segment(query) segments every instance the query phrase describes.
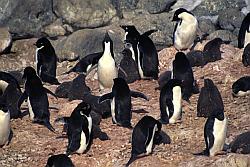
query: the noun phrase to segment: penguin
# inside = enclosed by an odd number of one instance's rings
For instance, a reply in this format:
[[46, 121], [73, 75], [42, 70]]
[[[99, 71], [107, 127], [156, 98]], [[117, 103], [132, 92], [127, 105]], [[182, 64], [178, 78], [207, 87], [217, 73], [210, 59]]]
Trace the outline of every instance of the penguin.
[[188, 102], [189, 102], [189, 99], [192, 95], [193, 94], [199, 93], [199, 89], [197, 84], [195, 80], [194, 79], [192, 68], [190, 65], [188, 60], [186, 56], [183, 52], [177, 52], [174, 60], [172, 63], [172, 74], [171, 78], [174, 79], [178, 79], [182, 81], [182, 99]]
[[206, 145], [206, 148], [204, 152], [197, 154], [198, 155], [203, 154], [209, 156], [214, 156], [222, 152], [226, 137], [227, 130], [227, 126], [228, 122], [226, 117], [224, 114], [224, 107], [222, 98], [218, 89], [214, 84], [212, 80], [210, 79], [205, 79], [204, 82], [204, 87], [202, 87], [198, 100], [197, 107], [197, 116], [199, 117], [203, 117], [207, 118], [204, 129], [204, 137]]
[[[125, 48], [122, 52], [123, 57], [120, 63], [120, 67], [126, 72], [127, 76], [120, 70], [118, 72], [118, 77], [120, 78], [124, 78], [128, 84], [131, 83], [135, 82], [136, 80], [140, 80], [140, 77], [138, 69], [134, 59], [133, 59], [131, 50], [127, 48]], [[131, 44], [128, 43], [127, 45], [131, 45], [128, 47], [132, 47]]]
[[16, 78], [9, 73], [2, 71], [0, 71], [0, 89], [2, 93], [3, 94], [9, 83], [11, 83], [15, 85], [19, 90], [20, 92], [21, 90], [20, 86]]
[[57, 61], [57, 56], [53, 47], [49, 40], [45, 37], [41, 37], [43, 38], [39, 38], [34, 45], [35, 45], [37, 49], [36, 48], [35, 62], [37, 73], [40, 78], [41, 76], [41, 80], [44, 82], [46, 82], [52, 84], [59, 84], [55, 81], [57, 81], [56, 77]]
[[182, 83], [180, 80], [174, 79], [172, 79], [168, 81], [166, 85], [164, 85], [160, 92], [160, 96], [159, 100], [160, 104], [161, 117], [160, 121], [162, 124], [175, 123], [179, 120], [181, 119], [182, 113], [182, 96], [181, 87]]
[[178, 50], [182, 50], [189, 49], [192, 47], [197, 36], [198, 24], [198, 22], [195, 16], [190, 12], [183, 8], [180, 8], [175, 11], [172, 21], [176, 21], [176, 23], [173, 34], [173, 41], [174, 47]]
[[63, 117], [65, 125], [67, 126], [66, 131], [67, 129], [68, 144], [66, 152], [66, 155], [70, 155], [75, 153], [80, 154], [81, 154], [89, 150], [93, 139], [92, 128], [93, 126], [92, 117], [90, 116], [91, 108], [90, 104], [83, 102], [82, 102], [78, 104], [78, 105], [73, 111], [70, 116], [71, 117]]
[[19, 108], [18, 107], [18, 101], [21, 96], [22, 92], [17, 88], [15, 84], [11, 83], [9, 83], [2, 96], [0, 96], [0, 103], [2, 103], [6, 105], [10, 113], [10, 118], [13, 119], [22, 118], [22, 114]]
[[98, 53], [93, 53], [86, 56], [79, 60], [79, 62], [72, 68], [67, 72], [64, 74], [68, 74], [72, 72], [81, 72], [85, 74], [87, 74], [87, 73], [91, 68], [92, 67], [97, 64], [100, 58], [102, 57], [103, 53], [104, 52], [96, 52]]
[[242, 62], [245, 67], [250, 66], [250, 44], [247, 44], [245, 48], [244, 47], [244, 51], [242, 57]]
[[132, 107], [131, 100], [131, 96], [136, 98], [138, 97], [148, 100], [148, 98], [143, 94], [139, 92], [133, 91], [130, 90], [128, 85], [124, 79], [122, 78], [115, 78], [114, 80], [114, 84], [112, 88], [112, 92], [110, 93], [105, 94], [99, 98], [99, 103], [101, 103], [106, 100], [110, 100], [111, 102], [111, 111], [112, 119], [113, 123], [123, 127], [131, 128], [131, 119], [132, 115], [131, 108]]
[[215, 38], [207, 43], [204, 47], [203, 51], [192, 51], [187, 53], [187, 55], [186, 55], [192, 67], [196, 66], [200, 66], [202, 67], [206, 65], [206, 64], [210, 62], [214, 62], [218, 60], [221, 60], [221, 55], [220, 46], [223, 44], [229, 44], [229, 41], [224, 41], [220, 38]]
[[132, 135], [132, 147], [131, 156], [129, 160], [126, 165], [126, 167], [127, 167], [140, 156], [147, 155], [151, 154], [153, 149], [153, 145], [157, 142], [155, 140], [158, 138], [160, 138], [160, 133], [162, 125], [159, 121], [155, 120], [153, 117], [149, 116], [144, 116], [136, 125], [133, 130]]
[[59, 154], [57, 155], [53, 155], [48, 158], [47, 162], [45, 167], [75, 167], [73, 163], [69, 157], [67, 155], [63, 154]]
[[230, 144], [230, 152], [237, 153], [246, 154], [250, 154], [250, 131], [246, 131], [248, 132], [245, 132], [237, 136]]
[[25, 99], [27, 99], [30, 119], [35, 123], [37, 123], [45, 125], [50, 131], [54, 132], [55, 130], [50, 123], [50, 119], [49, 104], [47, 94], [47, 92], [52, 93], [48, 89], [44, 88], [40, 79], [37, 75], [35, 69], [31, 67], [26, 67], [24, 70], [23, 79], [25, 79], [25, 89], [20, 98], [18, 102], [18, 107], [19, 109], [21, 105]]
[[157, 90], [161, 90], [164, 85], [171, 79], [172, 72], [170, 71], [166, 71], [161, 74], [160, 75], [158, 80], [158, 84], [159, 86], [154, 89]]
[[250, 26], [249, 28], [250, 22], [250, 13], [248, 13], [243, 20], [239, 31], [238, 38], [238, 48], [244, 48], [249, 42], [250, 44]]
[[116, 65], [116, 63], [114, 59], [113, 46], [113, 42], [110, 37], [108, 33], [109, 32], [106, 32], [105, 37], [102, 43], [103, 47], [103, 53], [101, 58], [99, 59], [97, 67], [98, 78], [100, 90], [102, 90], [106, 88], [112, 88], [113, 84], [113, 79], [117, 77], [118, 75], [118, 69]]
[[242, 77], [233, 83], [232, 88], [232, 95], [235, 97], [245, 96], [250, 94], [250, 76], [245, 76], [243, 77]]
[[153, 42], [148, 36], [155, 32], [158, 30], [150, 30], [142, 34], [139, 33], [134, 25], [121, 25], [120, 27], [125, 31], [125, 35], [124, 42], [132, 44], [132, 48], [131, 49], [132, 55], [134, 54], [133, 58], [136, 62], [141, 79], [158, 79], [158, 75], [159, 71], [158, 67], [159, 65], [158, 54], [155, 46]]
[[10, 143], [11, 137], [11, 135], [12, 131], [11, 133], [10, 118], [10, 114], [6, 105], [2, 104], [0, 104], [0, 147], [4, 147], [2, 146], [7, 145]]

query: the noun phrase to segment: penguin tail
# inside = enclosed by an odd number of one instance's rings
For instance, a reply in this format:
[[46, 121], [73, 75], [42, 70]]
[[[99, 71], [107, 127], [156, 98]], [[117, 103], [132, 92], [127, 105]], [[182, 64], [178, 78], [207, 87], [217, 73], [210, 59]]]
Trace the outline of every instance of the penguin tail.
[[136, 154], [132, 154], [129, 160], [125, 166], [125, 167], [129, 167], [129, 165], [135, 161], [137, 159], [137, 155]]
[[51, 125], [49, 121], [45, 121], [44, 124], [50, 131], [55, 132], [55, 130], [52, 125]]

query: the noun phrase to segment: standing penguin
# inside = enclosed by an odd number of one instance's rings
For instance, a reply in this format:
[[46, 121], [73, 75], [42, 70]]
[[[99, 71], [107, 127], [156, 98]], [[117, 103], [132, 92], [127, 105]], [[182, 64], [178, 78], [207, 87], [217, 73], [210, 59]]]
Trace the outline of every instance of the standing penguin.
[[211, 79], [205, 79], [204, 82], [204, 86], [201, 90], [197, 105], [197, 116], [199, 117], [203, 117], [207, 118], [204, 129], [204, 137], [206, 145], [206, 149], [205, 150], [202, 154], [204, 154], [208, 156], [214, 156], [221, 152], [222, 152], [226, 137], [227, 129], [227, 119], [224, 114], [224, 107], [223, 103], [222, 98], [219, 91]]
[[45, 125], [49, 130], [54, 132], [55, 130], [50, 123], [50, 119], [49, 104], [47, 94], [47, 92], [51, 93], [48, 89], [44, 88], [40, 79], [37, 75], [35, 70], [31, 67], [26, 67], [24, 70], [23, 78], [26, 80], [25, 85], [25, 89], [19, 100], [18, 105], [19, 109], [21, 105], [25, 99], [27, 99], [30, 119], [35, 123], [37, 123]]
[[47, 163], [45, 167], [74, 167], [74, 165], [70, 158], [67, 155], [63, 154], [57, 154], [59, 155], [54, 155], [48, 158]]
[[197, 85], [195, 80], [194, 79], [192, 68], [190, 65], [188, 60], [186, 56], [183, 52], [177, 52], [175, 56], [175, 58], [172, 64], [173, 67], [172, 72], [172, 79], [177, 79], [182, 81], [182, 86], [183, 84], [182, 91], [182, 98], [185, 100], [189, 102], [189, 99], [193, 93], [198, 93], [199, 91], [198, 85]]
[[180, 8], [175, 11], [172, 21], [176, 21], [176, 23], [173, 35], [173, 41], [174, 47], [178, 50], [183, 50], [191, 48], [197, 36], [198, 24], [198, 22], [195, 16], [190, 12], [183, 8]]
[[113, 42], [109, 36], [108, 32], [106, 32], [105, 37], [102, 43], [103, 45], [103, 53], [101, 58], [99, 59], [97, 69], [98, 76], [99, 86], [101, 90], [105, 88], [112, 88], [113, 84], [113, 79], [117, 77], [118, 75], [118, 71], [115, 60], [114, 59], [113, 46]]
[[92, 122], [92, 118], [90, 115], [91, 110], [91, 106], [87, 103], [83, 102], [81, 102], [73, 111], [70, 116], [71, 117], [63, 117], [65, 123], [67, 127], [68, 147], [67, 145], [66, 155], [69, 155], [75, 153], [81, 154], [87, 151], [90, 147], [91, 143], [93, 139], [92, 132], [92, 126], [93, 126]]
[[10, 114], [8, 110], [7, 106], [3, 105], [5, 104], [0, 104], [0, 147], [2, 147], [7, 144], [8, 145], [10, 141], [11, 137], [11, 133], [10, 120]]
[[244, 51], [242, 57], [242, 62], [245, 67], [250, 66], [250, 42], [249, 45], [248, 43], [244, 49]]
[[171, 79], [165, 84], [161, 90], [160, 95], [160, 100], [159, 98], [160, 103], [161, 119], [160, 118], [161, 123], [165, 124], [172, 123], [176, 123], [179, 119], [180, 121], [182, 113], [182, 109], [181, 100], [182, 102], [181, 84], [182, 84], [180, 80], [175, 79]]
[[[124, 42], [133, 44], [131, 50], [133, 59], [135, 60], [138, 67], [139, 72], [141, 79], [145, 79], [149, 78], [158, 79], [158, 75], [159, 71], [158, 67], [159, 65], [158, 54], [155, 46], [153, 42], [148, 36], [155, 32], [158, 30], [150, 30], [142, 34], [139, 33], [135, 27], [136, 26], [130, 25], [122, 25], [121, 28], [123, 28], [125, 32], [125, 35]], [[134, 53], [135, 56], [133, 56]]]
[[[123, 57], [120, 63], [120, 67], [126, 72], [127, 76], [120, 70], [119, 71], [118, 76], [119, 78], [123, 78], [125, 79], [127, 83], [131, 83], [135, 82], [135, 81], [140, 79], [139, 70], [138, 72], [137, 63], [136, 65], [135, 61], [132, 56], [134, 56], [129, 48], [126, 48], [122, 51]], [[131, 48], [132, 46], [130, 45], [129, 47]]]
[[131, 108], [132, 107], [131, 100], [131, 96], [136, 98], [139, 97], [143, 98], [147, 100], [149, 99], [143, 94], [139, 92], [133, 91], [130, 90], [128, 85], [124, 79], [120, 78], [115, 78], [114, 80], [114, 84], [111, 93], [105, 94], [99, 98], [99, 103], [101, 103], [106, 100], [111, 100], [111, 111], [112, 119], [113, 123], [117, 124], [121, 126], [131, 128], [131, 119], [132, 115]]
[[36, 67], [38, 76], [40, 76], [42, 81], [45, 82], [52, 84], [60, 84], [56, 78], [57, 61], [57, 57], [54, 49], [52, 45], [48, 39], [44, 37], [41, 38], [40, 37], [34, 45], [37, 47], [36, 52], [36, 57], [35, 59], [36, 63]]
[[250, 26], [249, 28], [250, 24], [250, 13], [248, 13], [243, 20], [239, 31], [238, 38], [238, 48], [244, 48], [249, 42], [250, 44]]
[[136, 125], [133, 130], [132, 135], [132, 147], [131, 156], [129, 160], [126, 165], [126, 167], [128, 167], [131, 163], [137, 159], [139, 155], [143, 154], [148, 155], [152, 153], [153, 148], [153, 144], [156, 143], [155, 139], [159, 138], [161, 129], [162, 126], [160, 122], [154, 119], [153, 117], [149, 116], [144, 116]]

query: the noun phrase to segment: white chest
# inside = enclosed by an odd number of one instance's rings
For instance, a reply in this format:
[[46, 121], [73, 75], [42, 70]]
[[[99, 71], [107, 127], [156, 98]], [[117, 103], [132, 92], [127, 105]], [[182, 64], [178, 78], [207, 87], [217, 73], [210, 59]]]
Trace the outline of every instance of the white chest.
[[247, 30], [245, 34], [244, 46], [245, 48], [247, 44], [250, 43], [250, 33], [248, 33]]
[[34, 118], [34, 114], [31, 103], [29, 97], [28, 97], [27, 101], [29, 113], [30, 118], [33, 122]]
[[181, 118], [182, 107], [181, 104], [182, 100], [181, 87], [179, 86], [175, 86], [173, 89], [173, 98], [172, 102], [174, 107], [174, 112], [172, 116], [169, 121], [169, 123], [174, 123]]
[[117, 123], [117, 121], [115, 117], [115, 98], [114, 96], [111, 102], [111, 112], [112, 118], [115, 123]]
[[0, 89], [3, 93], [4, 92], [8, 85], [8, 83], [2, 80], [0, 80]]
[[221, 121], [217, 119], [215, 119], [213, 132], [214, 138], [214, 143], [210, 150], [209, 149], [210, 155], [211, 156], [213, 156], [220, 151], [222, 151], [223, 147], [225, 143], [226, 136], [227, 130], [227, 121], [228, 123], [226, 116], [223, 121]]
[[5, 113], [1, 110], [0, 111], [0, 145], [5, 145], [8, 141], [8, 140], [10, 133], [10, 114], [9, 112]]
[[155, 133], [155, 132], [157, 129], [157, 125], [155, 124], [153, 131], [152, 137], [150, 139], [148, 135], [147, 137], [148, 137], [146, 141], [146, 143], [149, 139], [150, 141], [149, 143], [146, 147], [146, 155], [150, 154], [152, 152], [153, 142], [154, 137]]

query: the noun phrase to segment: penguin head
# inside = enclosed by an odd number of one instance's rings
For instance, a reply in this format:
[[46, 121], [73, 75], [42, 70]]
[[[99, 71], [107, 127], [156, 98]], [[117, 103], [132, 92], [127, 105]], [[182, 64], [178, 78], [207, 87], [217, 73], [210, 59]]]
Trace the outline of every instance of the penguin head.
[[21, 78], [26, 79], [30, 77], [35, 76], [36, 76], [36, 72], [34, 68], [29, 66], [24, 69], [23, 77]]
[[173, 17], [172, 21], [179, 21], [183, 19], [182, 16], [184, 13], [190, 15], [194, 15], [192, 13], [183, 8], [180, 8], [176, 10]]
[[42, 49], [44, 47], [48, 48], [53, 46], [51, 45], [50, 41], [45, 37], [41, 37], [43, 38], [39, 38], [34, 45], [38, 48]]
[[138, 39], [140, 35], [140, 33], [139, 33], [134, 25], [121, 25], [120, 27], [125, 31], [125, 35], [124, 42], [127, 43], [132, 43], [134, 41], [138, 41]]
[[175, 56], [175, 58], [173, 62], [174, 66], [175, 67], [179, 69], [187, 69], [190, 65], [189, 61], [186, 56], [185, 53], [181, 52], [177, 52]]
[[107, 31], [105, 34], [105, 36], [102, 42], [103, 48], [104, 51], [106, 49], [104, 48], [109, 48], [112, 53], [113, 49], [113, 42], [108, 33]]
[[215, 86], [212, 80], [208, 78], [206, 79], [204, 79], [204, 88], [208, 90], [211, 90], [215, 88]]
[[79, 111], [81, 115], [84, 115], [89, 116], [91, 111], [91, 105], [85, 102], [80, 102], [82, 103], [78, 104], [78, 106], [74, 109]]
[[0, 111], [5, 112], [3, 113], [7, 113], [8, 112], [8, 108], [6, 104], [2, 102], [0, 102]]
[[118, 89], [120, 88], [125, 89], [129, 89], [127, 82], [122, 78], [117, 78], [113, 79], [114, 83], [113, 88]]
[[242, 87], [244, 87], [243, 83], [241, 81], [240, 83], [238, 79], [237, 81], [233, 83], [232, 88], [232, 92], [233, 96], [237, 95], [239, 91], [240, 91]]

